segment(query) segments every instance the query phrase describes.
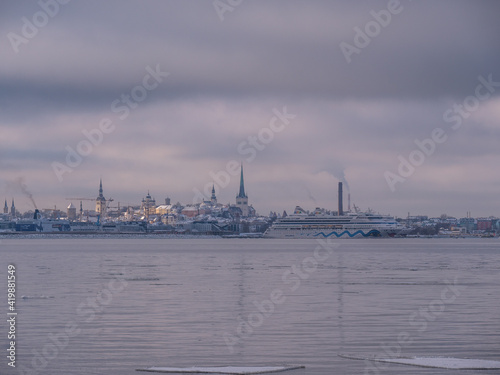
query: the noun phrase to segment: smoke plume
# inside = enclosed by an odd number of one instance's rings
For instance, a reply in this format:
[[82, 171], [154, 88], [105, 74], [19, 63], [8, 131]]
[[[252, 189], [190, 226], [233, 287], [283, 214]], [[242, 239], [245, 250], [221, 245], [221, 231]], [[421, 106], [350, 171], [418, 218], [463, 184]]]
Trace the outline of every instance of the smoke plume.
[[303, 186], [307, 194], [309, 200], [311, 200], [316, 206], [317, 202], [315, 198], [312, 194], [309, 188], [305, 185]]
[[334, 162], [329, 162], [328, 164], [324, 164], [317, 173], [323, 172], [327, 172], [328, 173], [338, 180], [338, 181], [343, 183], [343, 185], [347, 192], [350, 192], [349, 184], [348, 183], [345, 176], [345, 170], [346, 168], [339, 164]]
[[19, 191], [28, 198], [29, 198], [35, 209], [37, 209], [37, 206], [33, 198], [32, 194], [28, 189], [23, 177], [18, 177], [18, 178], [12, 181], [7, 181], [6, 184], [8, 190], [16, 192]]

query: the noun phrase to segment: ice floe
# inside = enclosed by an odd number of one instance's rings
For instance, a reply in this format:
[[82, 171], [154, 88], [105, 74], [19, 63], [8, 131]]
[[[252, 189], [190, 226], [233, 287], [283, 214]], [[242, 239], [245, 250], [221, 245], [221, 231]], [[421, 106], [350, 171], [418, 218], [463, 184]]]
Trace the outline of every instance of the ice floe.
[[343, 354], [339, 354], [339, 356], [350, 359], [363, 360], [367, 360], [379, 362], [399, 364], [433, 368], [455, 369], [470, 370], [483, 370], [500, 369], [500, 361], [479, 359], [454, 358], [452, 357], [405, 357], [389, 358], [365, 357]]
[[137, 371], [142, 371], [164, 373], [196, 373], [219, 374], [248, 375], [246, 374], [263, 374], [305, 368], [305, 366], [268, 366], [252, 367], [230, 366], [224, 366], [222, 367], [151, 367], [143, 369], [137, 369]]

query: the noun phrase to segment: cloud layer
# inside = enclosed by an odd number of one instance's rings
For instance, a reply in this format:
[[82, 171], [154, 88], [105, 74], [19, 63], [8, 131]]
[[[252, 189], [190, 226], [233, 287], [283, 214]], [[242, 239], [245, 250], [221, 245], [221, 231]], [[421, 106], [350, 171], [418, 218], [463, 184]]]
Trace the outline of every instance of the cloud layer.
[[[341, 1], [244, 1], [220, 19], [211, 1], [71, 1], [64, 5], [46, 0], [56, 14], [15, 52], [11, 41], [14, 33], [22, 37], [26, 20], [36, 23], [41, 4], [24, 2], [2, 5], [0, 28], [0, 110], [0, 171], [6, 199], [14, 196], [21, 211], [32, 206], [11, 183], [22, 177], [40, 207], [67, 206], [66, 197], [96, 195], [100, 176], [104, 180], [105, 194], [124, 203], [136, 203], [150, 189], [158, 202], [169, 196], [175, 201], [192, 202], [194, 188], [201, 190], [231, 159], [245, 164], [245, 182], [250, 201], [260, 213], [293, 209], [294, 205], [336, 207], [336, 183], [343, 178], [349, 183], [352, 199], [358, 206], [400, 216], [410, 213], [437, 215], [444, 213], [463, 217], [468, 210], [477, 216], [500, 215], [500, 178], [495, 171], [499, 163], [500, 119], [500, 86], [465, 116], [459, 130], [443, 119], [444, 112], [474, 95], [480, 76], [500, 82], [500, 53], [498, 46], [500, 4], [495, 1], [401, 1], [387, 25], [347, 62], [339, 44], [343, 42], [355, 46], [357, 30], [362, 30], [389, 6], [387, 1], [363, 1], [352, 4]], [[435, 128], [442, 128], [448, 138], [392, 192], [383, 174], [387, 171], [397, 173], [400, 155], [407, 159], [416, 148], [415, 141], [429, 138]], [[53, 170], [52, 162], [66, 163], [67, 147], [75, 149], [85, 136], [81, 131], [97, 129], [102, 119], [111, 119], [114, 129], [60, 182]], [[274, 111], [284, 109], [297, 116], [281, 131], [273, 133], [273, 140], [255, 147], [255, 159], [240, 151], [250, 147], [249, 138], [263, 135], [275, 115]], [[169, 73], [142, 101], [134, 101], [150, 66]], [[219, 201], [234, 202], [239, 180], [233, 177], [228, 186], [217, 190]], [[131, 96], [130, 114], [122, 120], [113, 102], [125, 103], [122, 94]]]

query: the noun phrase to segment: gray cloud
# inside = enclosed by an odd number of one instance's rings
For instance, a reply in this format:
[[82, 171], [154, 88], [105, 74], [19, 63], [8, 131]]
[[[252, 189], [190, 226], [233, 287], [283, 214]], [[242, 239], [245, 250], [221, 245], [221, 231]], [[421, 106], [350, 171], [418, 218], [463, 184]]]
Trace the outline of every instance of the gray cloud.
[[[462, 187], [474, 188], [468, 175], [456, 180], [455, 175], [473, 168], [475, 178], [484, 180], [486, 192], [476, 195], [479, 213], [497, 214], [500, 207], [485, 203], [495, 201], [493, 192], [500, 182], [491, 169], [498, 161], [498, 89], [456, 132], [442, 119], [445, 111], [474, 93], [480, 75], [500, 81], [500, 52], [498, 46], [500, 2], [494, 1], [400, 1], [404, 10], [347, 64], [338, 44], [342, 42], [353, 43], [355, 27], [363, 28], [372, 18], [369, 11], [386, 9], [388, 1], [245, 1], [221, 22], [210, 1], [127, 1], [74, 1], [60, 7], [60, 12], [15, 54], [6, 34], [21, 31], [23, 17], [31, 18], [40, 9], [36, 2], [9, 2], [1, 5], [0, 22], [2, 65], [0, 69], [1, 150], [0, 167], [7, 181], [24, 175], [44, 205], [63, 204], [62, 195], [93, 188], [87, 195], [95, 195], [93, 180], [103, 176], [110, 196], [131, 200], [148, 188], [173, 193], [175, 200], [191, 201], [192, 188], [204, 186], [211, 172], [222, 168], [232, 159], [245, 161], [252, 202], [261, 212], [289, 210], [296, 204], [335, 206], [332, 194], [337, 180], [348, 181], [354, 202], [394, 214], [425, 208], [435, 215], [453, 206], [458, 213], [471, 209]], [[398, 154], [406, 157], [415, 147], [414, 140], [428, 138], [435, 127], [446, 129], [449, 139], [393, 194], [388, 188], [382, 173], [398, 168]], [[117, 127], [60, 185], [51, 170], [51, 162], [64, 160], [67, 145], [74, 148], [83, 139], [82, 130], [95, 128], [103, 117], [112, 117]], [[122, 122], [111, 110], [111, 103], [141, 82], [146, 67], [159, 65], [171, 75]], [[285, 106], [298, 117], [249, 163], [237, 150], [238, 144], [268, 125], [274, 108]], [[233, 199], [238, 181], [220, 192], [223, 201]], [[426, 205], [414, 197], [420, 194], [430, 201]], [[440, 180], [450, 172], [450, 183]]]

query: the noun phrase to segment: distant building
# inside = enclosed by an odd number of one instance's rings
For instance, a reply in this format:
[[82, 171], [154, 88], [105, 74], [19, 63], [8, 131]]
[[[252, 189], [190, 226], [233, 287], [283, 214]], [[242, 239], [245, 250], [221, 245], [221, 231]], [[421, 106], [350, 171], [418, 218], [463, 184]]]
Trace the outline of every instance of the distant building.
[[460, 218], [459, 221], [459, 225], [461, 228], [465, 228], [466, 232], [469, 233], [476, 229], [475, 224], [475, 219], [470, 217], [465, 217], [467, 218]]
[[165, 216], [161, 216], [161, 222], [166, 225], [174, 225], [176, 222], [176, 217], [172, 215], [163, 215]]
[[181, 214], [184, 215], [189, 218], [193, 218], [197, 216], [199, 214], [199, 210], [198, 207], [192, 206], [187, 206], [182, 209]]
[[415, 216], [408, 216], [407, 219], [410, 223], [423, 222], [428, 220], [429, 219], [428, 216], [424, 215], [417, 215]]
[[239, 194], [236, 197], [236, 206], [241, 209], [242, 215], [244, 217], [250, 216], [249, 215], [248, 197], [245, 193], [244, 184], [243, 170], [243, 166], [241, 165], [240, 186], [239, 190]]
[[4, 214], [8, 214], [9, 210], [6, 199], [5, 200], [4, 208], [3, 212]]
[[486, 231], [492, 231], [493, 227], [493, 223], [491, 219], [477, 219], [477, 230]]
[[155, 215], [156, 213], [156, 202], [154, 198], [152, 198], [148, 189], [148, 193], [146, 197], [147, 198], [143, 198], [141, 206], [141, 210], [148, 219], [150, 215]]
[[96, 213], [104, 217], [106, 216], [106, 200], [104, 196], [103, 197], [102, 178], [100, 181], [99, 195], [96, 199]]
[[77, 211], [75, 206], [71, 203], [70, 204], [67, 208], [67, 218], [70, 220], [76, 220], [77, 215]]
[[231, 218], [236, 220], [237, 222], [242, 215], [242, 211], [241, 208], [236, 206], [237, 205], [230, 205], [232, 206], [228, 207], [228, 213]]
[[172, 214], [174, 213], [174, 209], [172, 205], [168, 204], [169, 205], [160, 205], [156, 207], [156, 214], [161, 215]]
[[212, 213], [212, 205], [210, 201], [206, 202], [204, 202], [198, 205], [197, 204], [198, 210], [198, 215], [208, 215]]
[[156, 214], [160, 216], [161, 217], [161, 221], [165, 224], [170, 225], [174, 224], [176, 221], [176, 216], [177, 212], [175, 208], [170, 204], [168, 205], [161, 205], [156, 207]]

